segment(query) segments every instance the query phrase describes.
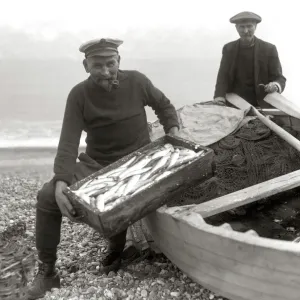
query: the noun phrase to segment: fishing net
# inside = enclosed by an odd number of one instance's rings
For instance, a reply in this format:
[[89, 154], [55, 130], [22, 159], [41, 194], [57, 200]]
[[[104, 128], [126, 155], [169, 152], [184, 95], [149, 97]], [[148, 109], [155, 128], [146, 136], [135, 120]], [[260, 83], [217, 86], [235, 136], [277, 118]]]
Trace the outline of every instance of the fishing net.
[[[178, 197], [167, 204], [169, 207], [182, 205], [197, 204], [228, 194], [271, 179], [294, 171], [300, 169], [300, 153], [274, 133], [258, 119], [253, 119], [243, 126], [236, 132], [222, 139], [209, 147], [214, 150], [215, 156], [216, 171], [213, 177], [186, 190]], [[288, 127], [283, 128], [297, 138], [300, 138], [299, 133]]]
[[26, 228], [25, 223], [20, 222], [10, 227], [6, 231], [0, 234], [0, 299], [7, 300], [26, 299], [26, 286], [28, 281], [28, 277], [31, 271], [33, 270], [35, 261], [34, 257], [33, 250], [27, 246], [23, 238]]

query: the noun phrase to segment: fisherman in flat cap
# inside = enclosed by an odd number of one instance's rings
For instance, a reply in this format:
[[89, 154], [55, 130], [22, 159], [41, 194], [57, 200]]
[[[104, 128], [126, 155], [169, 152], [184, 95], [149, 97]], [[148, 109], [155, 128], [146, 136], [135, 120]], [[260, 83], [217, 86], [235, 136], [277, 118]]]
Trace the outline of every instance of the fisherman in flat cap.
[[231, 23], [235, 24], [238, 33], [240, 37], [239, 39], [226, 44], [223, 48], [222, 53], [222, 57], [216, 81], [214, 96], [214, 103], [221, 105], [229, 104], [226, 100], [226, 93], [234, 93], [238, 95], [255, 107], [268, 108], [273, 107], [263, 100], [267, 93], [277, 92], [281, 93], [285, 90], [286, 79], [282, 73], [282, 68], [276, 46], [260, 39], [255, 36], [255, 31], [258, 23], [262, 21], [261, 17], [254, 13], [250, 12], [241, 12], [230, 19]]
[[[86, 54], [82, 64], [89, 75], [87, 79], [81, 82], [72, 88], [67, 98], [59, 143], [54, 163], [54, 177], [42, 187], [37, 196], [36, 215], [36, 245], [39, 261], [39, 270], [28, 292], [28, 299], [35, 299], [42, 298], [49, 289], [60, 287], [60, 279], [55, 267], [57, 256], [57, 248], [60, 242], [62, 216], [66, 216], [72, 221], [78, 221], [76, 213], [70, 202], [63, 192], [65, 188], [138, 149], [144, 146], [150, 142], [145, 106], [150, 106], [155, 112], [166, 133], [178, 135], [179, 125], [176, 110], [167, 97], [143, 74], [137, 71], [119, 70], [120, 58], [118, 47], [122, 44], [121, 40], [107, 38], [89, 41], [80, 47], [80, 51]], [[101, 264], [100, 270], [105, 273], [118, 270], [120, 266], [123, 252], [126, 241], [126, 230], [109, 239], [108, 251]], [[86, 151], [78, 156], [80, 139], [83, 130], [87, 133], [86, 144]]]

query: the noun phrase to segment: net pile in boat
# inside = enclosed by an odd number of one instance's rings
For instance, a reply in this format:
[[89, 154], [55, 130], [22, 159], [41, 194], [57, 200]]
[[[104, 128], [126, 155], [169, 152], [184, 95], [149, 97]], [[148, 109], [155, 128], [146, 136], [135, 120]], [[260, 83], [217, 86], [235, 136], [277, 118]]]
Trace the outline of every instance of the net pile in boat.
[[[250, 121], [233, 134], [226, 137], [209, 147], [214, 150], [215, 154], [216, 171], [215, 176], [204, 182], [194, 186], [186, 190], [177, 198], [167, 203], [168, 207], [192, 204], [197, 204], [228, 194], [265, 181], [294, 171], [300, 169], [300, 153], [274, 133], [258, 119], [255, 119]], [[299, 139], [299, 134], [288, 127], [283, 128]]]
[[9, 300], [26, 299], [26, 287], [28, 280], [29, 273], [33, 270], [35, 261], [33, 250], [28, 247], [24, 241], [23, 235], [24, 235], [26, 227], [24, 223], [18, 223], [14, 226], [11, 226], [8, 230], [0, 234], [0, 299]]

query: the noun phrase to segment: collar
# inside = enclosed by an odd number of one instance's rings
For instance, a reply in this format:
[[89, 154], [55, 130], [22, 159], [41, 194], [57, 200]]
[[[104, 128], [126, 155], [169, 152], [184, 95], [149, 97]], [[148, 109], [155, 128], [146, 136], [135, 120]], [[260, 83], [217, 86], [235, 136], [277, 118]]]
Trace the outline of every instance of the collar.
[[256, 41], [256, 37], [254, 35], [253, 42], [249, 45], [242, 45], [240, 41], [240, 38], [239, 41], [239, 47], [242, 48], [249, 48], [254, 47]]
[[117, 79], [117, 80], [122, 81], [127, 79], [128, 77], [128, 76], [124, 71], [120, 70], [118, 70]]

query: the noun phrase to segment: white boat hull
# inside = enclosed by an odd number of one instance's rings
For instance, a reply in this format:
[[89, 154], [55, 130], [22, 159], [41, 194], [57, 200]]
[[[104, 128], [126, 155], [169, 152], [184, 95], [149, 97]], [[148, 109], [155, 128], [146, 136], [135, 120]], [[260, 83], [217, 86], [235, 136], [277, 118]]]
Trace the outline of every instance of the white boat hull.
[[145, 218], [146, 223], [157, 246], [174, 264], [193, 280], [208, 289], [231, 300], [296, 300], [300, 300], [300, 244], [264, 238], [234, 231], [224, 228], [208, 225], [199, 214], [175, 212], [181, 208], [162, 208]]

